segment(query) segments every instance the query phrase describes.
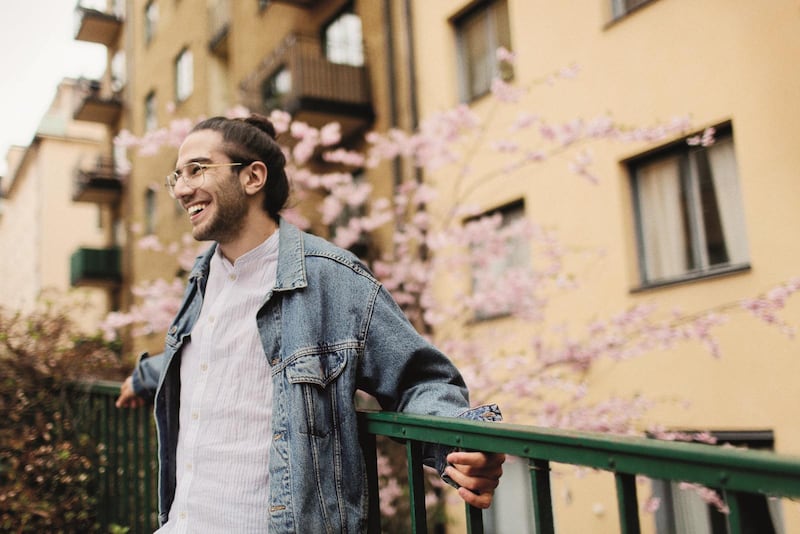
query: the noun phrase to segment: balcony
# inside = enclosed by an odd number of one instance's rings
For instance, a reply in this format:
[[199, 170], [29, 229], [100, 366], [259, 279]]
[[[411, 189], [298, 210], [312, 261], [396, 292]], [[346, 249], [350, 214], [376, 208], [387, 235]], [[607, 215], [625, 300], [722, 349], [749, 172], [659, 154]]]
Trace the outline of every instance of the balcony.
[[111, 204], [119, 201], [122, 193], [122, 182], [114, 166], [114, 158], [106, 157], [99, 157], [94, 165], [88, 168], [79, 167], [75, 172], [74, 179], [72, 200], [78, 202], [88, 202], [100, 204]]
[[71, 285], [75, 287], [115, 287], [122, 281], [121, 272], [120, 249], [116, 247], [111, 247], [99, 249], [82, 247], [72, 254], [71, 259], [70, 271]]
[[123, 22], [122, 18], [114, 14], [103, 12], [93, 8], [85, 7], [79, 2], [75, 9], [76, 22], [74, 38], [77, 40], [102, 44], [108, 47], [114, 46], [117, 41]]
[[74, 120], [80, 120], [101, 123], [111, 127], [115, 125], [120, 117], [122, 109], [122, 100], [115, 94], [103, 91], [101, 82], [96, 80], [81, 80], [81, 97], [73, 116]]
[[319, 39], [294, 34], [288, 36], [270, 55], [265, 58], [261, 65], [241, 86], [244, 103], [251, 109], [268, 113], [273, 109], [281, 109], [293, 115], [294, 119], [319, 127], [331, 122], [340, 122], [343, 140], [368, 127], [374, 119], [367, 67], [334, 63], [328, 60], [323, 53]]

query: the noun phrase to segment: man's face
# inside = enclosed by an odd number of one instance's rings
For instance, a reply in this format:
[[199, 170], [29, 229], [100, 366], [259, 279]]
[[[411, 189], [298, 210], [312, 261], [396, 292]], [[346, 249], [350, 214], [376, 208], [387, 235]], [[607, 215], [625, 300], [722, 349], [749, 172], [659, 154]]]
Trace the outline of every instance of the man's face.
[[[205, 169], [203, 182], [195, 189], [188, 186], [182, 178], [174, 187], [176, 199], [187, 212], [192, 226], [192, 235], [197, 241], [214, 240], [221, 244], [227, 243], [237, 238], [245, 224], [245, 218], [248, 208], [247, 196], [239, 179], [238, 170], [242, 167], [225, 167], [221, 166]], [[185, 140], [179, 150], [176, 168], [180, 169], [188, 163], [213, 164], [230, 163], [230, 159], [222, 152], [222, 138], [220, 133], [212, 130], [201, 130], [191, 133]]]

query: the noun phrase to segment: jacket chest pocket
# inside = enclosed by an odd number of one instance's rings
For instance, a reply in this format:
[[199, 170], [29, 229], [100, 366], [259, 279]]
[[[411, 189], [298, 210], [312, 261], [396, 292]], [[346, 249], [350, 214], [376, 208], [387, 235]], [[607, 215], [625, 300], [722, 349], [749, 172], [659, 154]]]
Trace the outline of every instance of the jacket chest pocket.
[[292, 419], [297, 422], [304, 421], [299, 429], [302, 434], [324, 437], [331, 433], [339, 424], [341, 405], [347, 397], [344, 393], [340, 377], [347, 364], [347, 355], [345, 351], [333, 351], [311, 354], [299, 357], [286, 367], [287, 380], [291, 384], [292, 412]]

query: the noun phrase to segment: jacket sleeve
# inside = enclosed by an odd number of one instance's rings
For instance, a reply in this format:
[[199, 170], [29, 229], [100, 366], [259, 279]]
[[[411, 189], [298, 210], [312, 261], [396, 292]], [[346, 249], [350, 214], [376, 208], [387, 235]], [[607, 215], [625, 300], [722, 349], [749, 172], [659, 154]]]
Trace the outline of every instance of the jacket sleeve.
[[163, 353], [151, 357], [146, 351], [140, 355], [139, 360], [132, 374], [132, 386], [135, 393], [152, 404], [155, 394], [164, 365], [165, 358]]
[[[385, 288], [380, 286], [375, 297], [365, 341], [361, 367], [362, 388], [374, 396], [385, 410], [427, 415], [437, 415], [487, 421], [499, 421], [502, 417], [496, 404], [470, 409], [468, 391], [462, 376], [450, 359], [419, 334]], [[425, 448], [425, 463], [435, 467], [441, 475], [446, 465], [445, 456], [454, 449], [450, 447], [431, 445]]]

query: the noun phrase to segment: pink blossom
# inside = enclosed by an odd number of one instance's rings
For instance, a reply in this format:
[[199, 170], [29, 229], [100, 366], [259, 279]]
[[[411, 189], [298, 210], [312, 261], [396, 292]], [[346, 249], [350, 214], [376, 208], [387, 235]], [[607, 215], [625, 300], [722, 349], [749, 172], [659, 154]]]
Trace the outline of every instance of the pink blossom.
[[681, 482], [679, 485], [679, 489], [686, 491], [693, 491], [705, 502], [713, 506], [721, 513], [727, 515], [730, 513], [729, 507], [716, 491], [698, 484], [686, 482]]
[[525, 93], [524, 89], [515, 87], [507, 82], [499, 78], [492, 79], [491, 92], [498, 101], [506, 103], [517, 103]]
[[324, 146], [330, 146], [338, 143], [341, 139], [341, 125], [337, 121], [323, 126], [320, 132], [320, 144]]
[[276, 130], [276, 134], [281, 134], [288, 131], [291, 120], [291, 115], [285, 111], [277, 110], [273, 110], [269, 116], [270, 121], [272, 122]]
[[512, 64], [515, 62], [515, 54], [504, 47], [499, 47], [496, 51], [496, 58], [498, 62]]

